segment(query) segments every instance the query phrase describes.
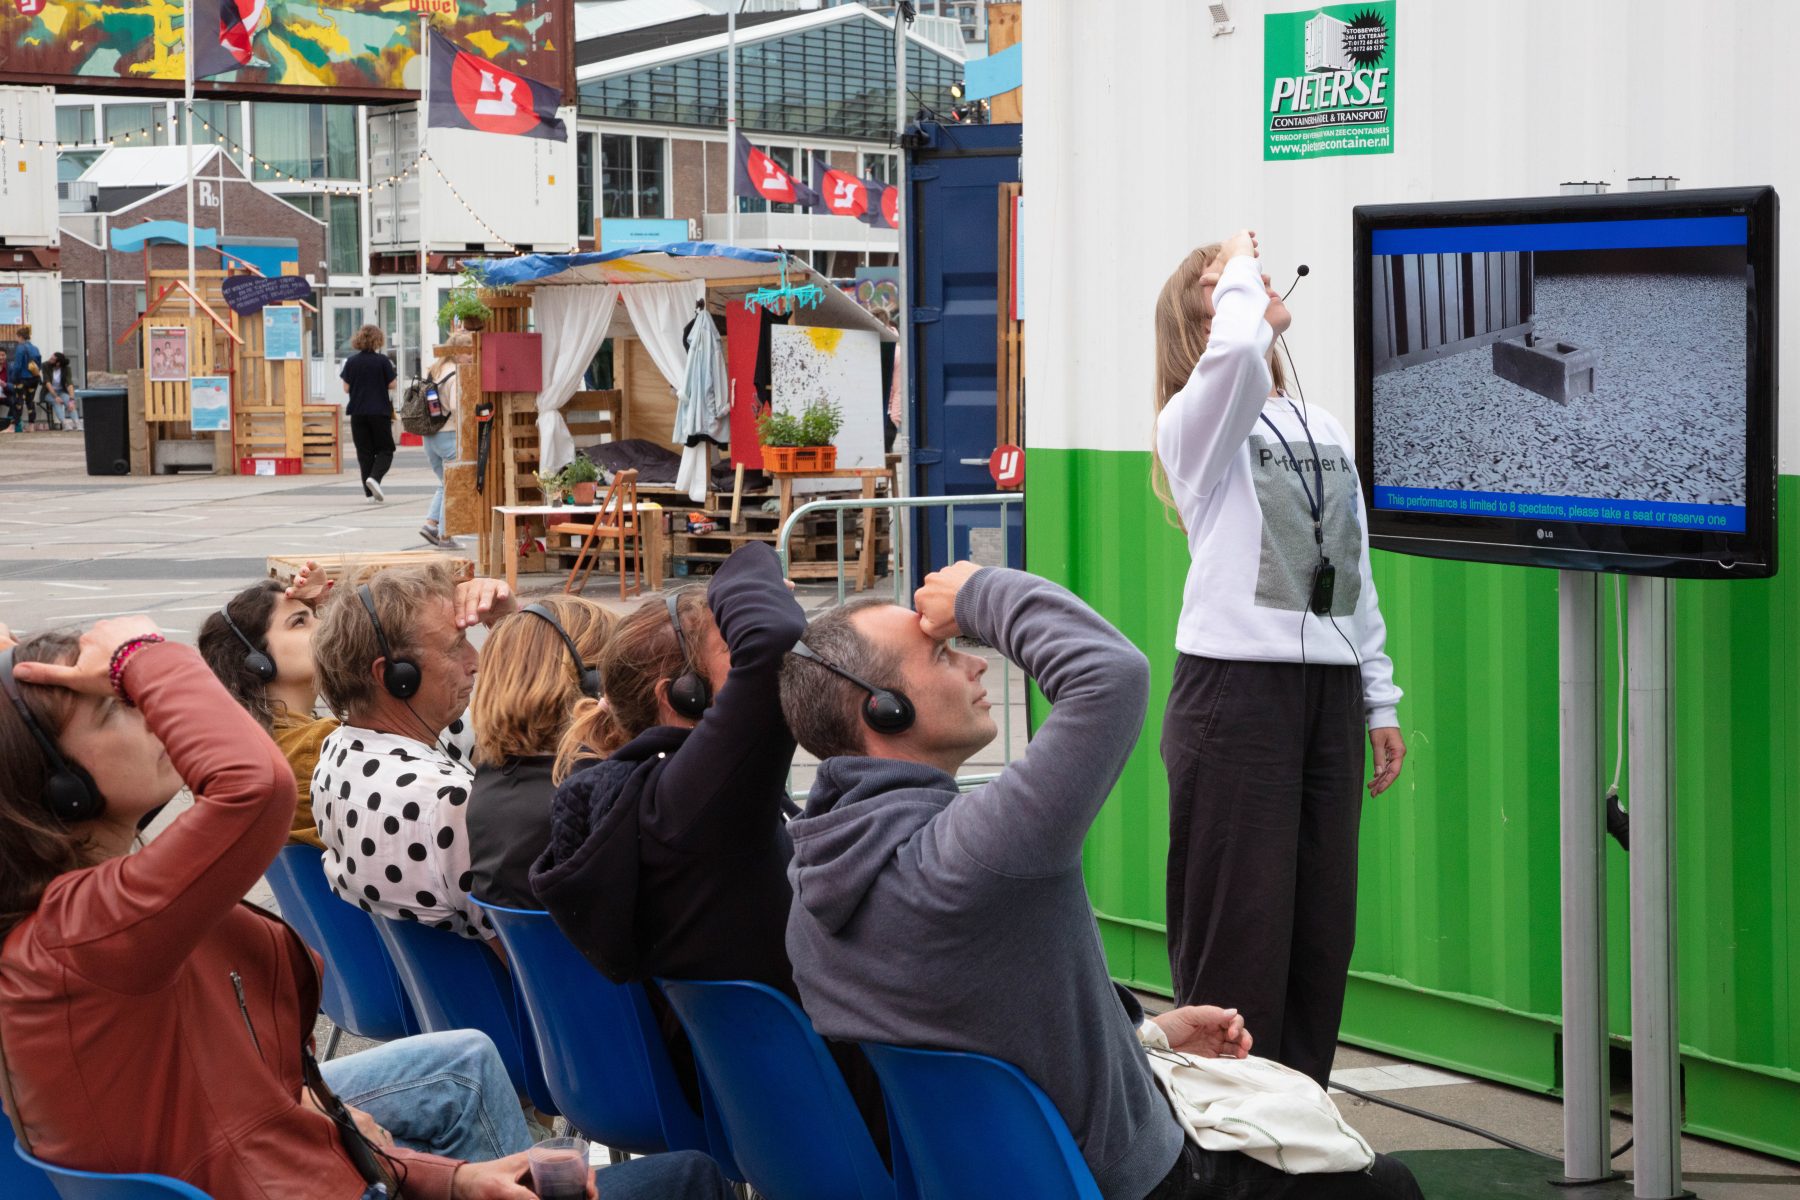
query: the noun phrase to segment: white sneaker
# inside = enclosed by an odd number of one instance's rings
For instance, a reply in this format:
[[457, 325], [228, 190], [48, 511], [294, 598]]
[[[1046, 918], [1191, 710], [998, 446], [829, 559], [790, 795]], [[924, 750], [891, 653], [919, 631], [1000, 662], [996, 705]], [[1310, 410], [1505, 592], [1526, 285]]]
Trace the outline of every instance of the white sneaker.
[[385, 494], [379, 481], [372, 477], [365, 481], [365, 485], [371, 494], [371, 498], [377, 502], [385, 502]]

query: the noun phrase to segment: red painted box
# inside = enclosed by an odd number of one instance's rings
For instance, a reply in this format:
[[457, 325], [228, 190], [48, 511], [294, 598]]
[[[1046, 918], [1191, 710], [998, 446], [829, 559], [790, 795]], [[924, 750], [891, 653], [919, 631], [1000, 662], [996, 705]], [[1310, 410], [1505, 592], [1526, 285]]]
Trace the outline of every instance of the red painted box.
[[484, 392], [539, 392], [542, 388], [542, 335], [537, 333], [503, 333], [488, 332], [480, 334], [481, 387]]

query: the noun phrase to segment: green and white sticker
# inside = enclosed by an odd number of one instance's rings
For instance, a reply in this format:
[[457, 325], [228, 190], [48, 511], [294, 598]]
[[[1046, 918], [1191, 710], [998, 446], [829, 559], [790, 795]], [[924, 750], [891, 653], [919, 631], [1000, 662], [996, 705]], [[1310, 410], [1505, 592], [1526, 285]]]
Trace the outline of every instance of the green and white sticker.
[[1265, 161], [1393, 153], [1395, 0], [1373, 0], [1369, 3], [1336, 5], [1265, 16]]

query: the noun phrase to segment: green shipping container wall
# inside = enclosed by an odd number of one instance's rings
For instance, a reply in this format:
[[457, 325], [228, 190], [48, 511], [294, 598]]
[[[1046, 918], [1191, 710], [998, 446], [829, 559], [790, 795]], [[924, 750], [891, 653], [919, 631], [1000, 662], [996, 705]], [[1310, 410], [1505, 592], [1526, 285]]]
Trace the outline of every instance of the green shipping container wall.
[[[1344, 1024], [1345, 1040], [1545, 1092], [1559, 1088], [1558, 577], [1553, 571], [1454, 563], [1376, 552], [1375, 573], [1404, 700], [1399, 713], [1410, 751], [1400, 783], [1364, 807], [1358, 935]], [[1678, 742], [1672, 783], [1677, 824], [1679, 1014], [1688, 1131], [1800, 1160], [1800, 843], [1800, 476], [1783, 476], [1780, 484], [1781, 574], [1773, 581], [1674, 584]], [[1172, 641], [1188, 559], [1184, 540], [1150, 496], [1148, 453], [1037, 449], [1028, 452], [1027, 562], [1034, 571], [1069, 585], [1136, 641], [1153, 662], [1150, 716], [1125, 775], [1087, 842], [1086, 875], [1114, 975], [1125, 982], [1167, 993], [1170, 979], [1163, 934], [1168, 789], [1156, 745], [1175, 659]], [[1630, 1036], [1626, 855], [1609, 841], [1611, 1032], [1622, 1043]], [[1616, 713], [1612, 631], [1608, 626], [1608, 758]], [[1610, 607], [1613, 580], [1600, 593]]]

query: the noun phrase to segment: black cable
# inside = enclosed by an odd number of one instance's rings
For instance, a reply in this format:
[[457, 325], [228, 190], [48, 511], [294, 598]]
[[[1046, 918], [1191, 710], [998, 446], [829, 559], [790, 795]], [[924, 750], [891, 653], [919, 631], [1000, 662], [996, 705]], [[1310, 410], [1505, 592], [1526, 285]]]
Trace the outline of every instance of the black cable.
[[1467, 1123], [1352, 1088], [1333, 1080], [1328, 1084], [1331, 1088], [1357, 1097], [1365, 1101], [1394, 1109], [1422, 1119], [1430, 1120], [1491, 1141], [1507, 1147], [1559, 1162], [1554, 1156], [1542, 1150]]
[[1634, 1136], [1628, 1137], [1625, 1143], [1611, 1153], [1609, 1159], [1617, 1158], [1632, 1148], [1635, 1140]]

